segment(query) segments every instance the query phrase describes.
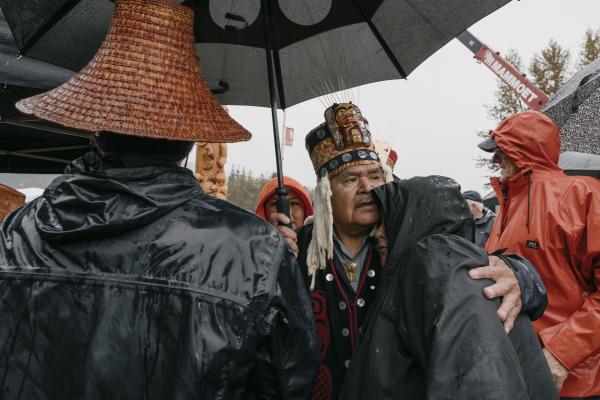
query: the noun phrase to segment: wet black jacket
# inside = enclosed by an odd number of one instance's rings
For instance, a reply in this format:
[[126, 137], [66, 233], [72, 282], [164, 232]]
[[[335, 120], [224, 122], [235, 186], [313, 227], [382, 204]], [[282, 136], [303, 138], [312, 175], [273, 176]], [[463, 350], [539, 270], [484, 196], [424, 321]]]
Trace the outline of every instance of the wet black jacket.
[[472, 242], [473, 221], [456, 183], [448, 178], [428, 177], [390, 183], [372, 191], [382, 211], [391, 252], [383, 269], [377, 296], [369, 312], [359, 343], [346, 375], [342, 400], [426, 400], [532, 400], [549, 400], [557, 398], [548, 367], [529, 319], [521, 313], [510, 336], [506, 334], [496, 312], [500, 301], [485, 300], [481, 290], [492, 281], [474, 281], [466, 275], [469, 269], [487, 264], [487, 253]]
[[229, 399], [308, 399], [318, 367], [318, 348], [308, 295], [295, 260], [279, 234], [268, 223], [227, 202], [205, 196], [190, 171], [174, 166], [119, 168], [91, 153], [70, 165], [66, 174], [55, 180], [40, 198], [8, 216], [0, 230], [0, 396], [2, 400], [25, 399]]

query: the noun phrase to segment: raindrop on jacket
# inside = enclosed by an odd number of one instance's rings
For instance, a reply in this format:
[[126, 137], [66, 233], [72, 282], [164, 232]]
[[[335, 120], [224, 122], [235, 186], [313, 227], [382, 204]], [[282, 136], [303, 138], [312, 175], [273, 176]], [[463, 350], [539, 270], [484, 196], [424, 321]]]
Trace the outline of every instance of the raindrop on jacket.
[[295, 259], [272, 225], [229, 203], [203, 195], [201, 188], [189, 170], [173, 166], [119, 168], [90, 153], [70, 165], [66, 174], [56, 179], [40, 198], [9, 215], [0, 230], [0, 398], [4, 400], [28, 399], [305, 399], [310, 396], [318, 366], [318, 347], [309, 299]]
[[[467, 400], [484, 399], [507, 400], [551, 400], [557, 398], [548, 367], [529, 319], [524, 315], [518, 316], [511, 334], [507, 335], [496, 313], [501, 299], [487, 300], [481, 291], [492, 282], [488, 280], [472, 280], [467, 273], [468, 269], [488, 264], [488, 254], [473, 242], [473, 220], [457, 183], [448, 178], [433, 175], [389, 183], [371, 192], [382, 213], [390, 252], [384, 268], [376, 298], [363, 325], [363, 332], [346, 376], [342, 399], [347, 400], [386, 400], [399, 399], [422, 400]], [[430, 212], [423, 213], [424, 203]], [[510, 256], [525, 262], [521, 257]]]

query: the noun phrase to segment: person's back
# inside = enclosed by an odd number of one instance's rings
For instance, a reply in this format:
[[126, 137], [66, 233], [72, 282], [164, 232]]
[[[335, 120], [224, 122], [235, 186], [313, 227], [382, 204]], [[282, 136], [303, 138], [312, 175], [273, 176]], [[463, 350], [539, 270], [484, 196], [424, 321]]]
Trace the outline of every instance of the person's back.
[[165, 0], [117, 0], [109, 32], [93, 60], [69, 81], [53, 90], [19, 101], [15, 106], [24, 113], [60, 125], [93, 133], [94, 150], [70, 165], [66, 173], [54, 181], [41, 197], [10, 215], [0, 229], [0, 400], [100, 399], [306, 399], [310, 394], [318, 366], [317, 344], [308, 296], [293, 255], [270, 224], [228, 203], [204, 196], [191, 171], [178, 167], [189, 154], [195, 142], [229, 143], [250, 139], [251, 134], [228, 115], [201, 78], [193, 32], [193, 9]]
[[289, 398], [305, 398], [303, 391], [309, 394], [317, 360], [310, 351], [316, 345], [307, 295], [295, 263], [284, 242], [268, 223], [226, 202], [205, 196], [189, 170], [172, 166], [93, 169], [99, 158], [91, 154], [73, 164], [73, 172], [56, 179], [42, 197], [10, 216], [3, 225], [0, 240], [0, 320], [0, 342], [6, 344], [0, 355], [0, 399], [87, 399], [116, 398], [183, 399], [191, 398], [246, 399], [259, 392], [278, 399], [280, 390], [289, 390]]
[[303, 398], [309, 393], [316, 368], [314, 328], [306, 292], [295, 262], [281, 238], [268, 223], [231, 204], [204, 195], [190, 171], [172, 165], [129, 168], [105, 168], [97, 155], [91, 153], [71, 166], [71, 172], [55, 180], [42, 197], [13, 214], [3, 223], [0, 240], [0, 294], [0, 342], [4, 344], [0, 357], [0, 399], [139, 399], [248, 399], [259, 393], [277, 399], [282, 391], [290, 398]]
[[[347, 400], [371, 399], [381, 400], [404, 398], [414, 400], [458, 399], [549, 400], [556, 398], [550, 373], [530, 322], [526, 315], [519, 315], [509, 336], [496, 316], [498, 301], [485, 298], [482, 293], [487, 283], [481, 281], [473, 282], [467, 272], [486, 262], [488, 255], [482, 248], [471, 242], [473, 222], [455, 182], [448, 178], [433, 176], [412, 178], [378, 187], [371, 192], [381, 212], [386, 238], [387, 259], [381, 272], [378, 291], [346, 375], [342, 399]], [[428, 214], [417, 213], [424, 202], [431, 206]], [[521, 258], [510, 254], [511, 259], [527, 262]], [[533, 317], [541, 315], [542, 307]]]

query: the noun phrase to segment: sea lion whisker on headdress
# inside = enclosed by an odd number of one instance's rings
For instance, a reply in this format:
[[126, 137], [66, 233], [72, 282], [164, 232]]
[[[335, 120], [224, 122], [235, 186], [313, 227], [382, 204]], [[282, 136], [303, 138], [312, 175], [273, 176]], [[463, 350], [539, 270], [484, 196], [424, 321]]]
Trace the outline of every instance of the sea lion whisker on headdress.
[[[341, 45], [338, 45], [338, 60], [337, 65], [321, 63], [319, 60], [325, 56], [320, 56], [305, 46], [306, 58], [311, 61], [316, 72], [316, 78], [314, 81], [315, 85], [312, 87], [308, 83], [304, 83], [315, 96], [321, 97], [320, 101], [325, 100], [325, 107], [329, 107], [335, 104], [340, 104], [354, 101], [354, 89], [349, 86], [344, 78], [347, 76], [347, 67], [348, 63], [344, 61]], [[338, 44], [341, 44], [341, 33], [338, 39]]]

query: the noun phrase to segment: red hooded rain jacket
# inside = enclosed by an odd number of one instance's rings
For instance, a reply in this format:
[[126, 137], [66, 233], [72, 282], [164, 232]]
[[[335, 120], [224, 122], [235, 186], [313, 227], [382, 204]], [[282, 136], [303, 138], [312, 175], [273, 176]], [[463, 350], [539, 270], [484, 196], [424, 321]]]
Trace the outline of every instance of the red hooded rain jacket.
[[561, 397], [584, 397], [600, 395], [600, 266], [600, 181], [586, 177], [568, 177], [558, 166], [560, 143], [558, 128], [550, 119], [538, 112], [528, 111], [507, 118], [491, 134], [500, 149], [516, 163], [521, 171], [503, 184], [497, 177], [491, 180], [498, 197], [501, 208], [487, 245], [488, 252], [502, 248], [523, 255], [536, 266], [547, 288], [549, 303], [543, 316], [533, 323], [543, 344], [570, 372], [561, 391]]

